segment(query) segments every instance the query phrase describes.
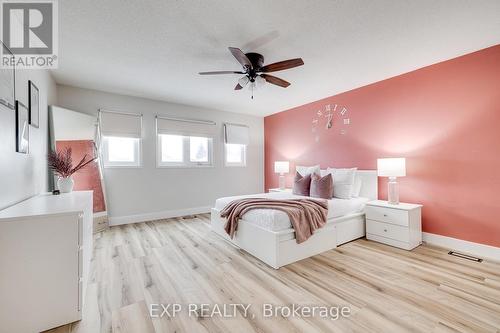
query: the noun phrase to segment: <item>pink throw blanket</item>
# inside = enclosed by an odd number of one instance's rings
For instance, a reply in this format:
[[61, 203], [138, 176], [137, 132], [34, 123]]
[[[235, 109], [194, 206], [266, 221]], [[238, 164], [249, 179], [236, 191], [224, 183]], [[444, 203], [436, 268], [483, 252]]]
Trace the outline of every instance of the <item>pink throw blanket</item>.
[[232, 239], [238, 227], [238, 222], [247, 211], [254, 209], [273, 209], [285, 212], [288, 216], [295, 231], [297, 243], [301, 243], [307, 240], [318, 229], [322, 227], [326, 224], [328, 211], [328, 205], [326, 200], [301, 199], [279, 200], [260, 198], [248, 198], [235, 200], [229, 203], [220, 213], [221, 217], [227, 218], [227, 222], [225, 226], [225, 230]]

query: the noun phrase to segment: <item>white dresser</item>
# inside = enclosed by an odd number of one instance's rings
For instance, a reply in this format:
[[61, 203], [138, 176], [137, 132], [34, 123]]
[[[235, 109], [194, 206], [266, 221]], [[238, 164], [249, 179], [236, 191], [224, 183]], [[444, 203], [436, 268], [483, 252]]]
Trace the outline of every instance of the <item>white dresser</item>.
[[93, 214], [92, 191], [80, 191], [60, 195], [42, 194], [0, 211], [0, 332], [17, 333], [29, 333], [38, 332], [79, 320], [80, 321], [92, 252], [92, 218]]
[[365, 208], [366, 220], [366, 238], [372, 240], [400, 248], [410, 250], [418, 246], [422, 243], [421, 219], [421, 211], [422, 205], [417, 204], [401, 203], [397, 205], [390, 204], [386, 201], [376, 200], [368, 202]]

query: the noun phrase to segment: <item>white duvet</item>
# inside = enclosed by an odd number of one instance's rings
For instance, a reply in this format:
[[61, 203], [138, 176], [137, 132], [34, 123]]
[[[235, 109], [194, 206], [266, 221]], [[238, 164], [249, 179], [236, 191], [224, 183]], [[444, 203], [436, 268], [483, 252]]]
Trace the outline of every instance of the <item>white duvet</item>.
[[[247, 222], [257, 225], [268, 230], [275, 231], [285, 230], [291, 228], [291, 223], [286, 213], [282, 211], [271, 209], [256, 209], [249, 211], [243, 215], [243, 219]], [[359, 197], [350, 199], [339, 199], [335, 198], [328, 200], [328, 220], [355, 213], [363, 212], [366, 203], [371, 199]], [[226, 197], [217, 199], [215, 205], [215, 209], [222, 210], [227, 204], [236, 199], [249, 198], [291, 199], [310, 198], [303, 196], [295, 195], [289, 192], [272, 192], [266, 193], [249, 195]]]

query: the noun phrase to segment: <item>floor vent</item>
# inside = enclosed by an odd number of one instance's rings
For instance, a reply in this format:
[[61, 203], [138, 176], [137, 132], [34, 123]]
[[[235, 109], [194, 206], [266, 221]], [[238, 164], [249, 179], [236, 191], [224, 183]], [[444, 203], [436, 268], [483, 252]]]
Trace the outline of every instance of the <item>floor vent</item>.
[[483, 259], [478, 258], [464, 254], [452, 251], [449, 251], [448, 254], [454, 256], [465, 259], [477, 262], [479, 262], [479, 263], [483, 261]]

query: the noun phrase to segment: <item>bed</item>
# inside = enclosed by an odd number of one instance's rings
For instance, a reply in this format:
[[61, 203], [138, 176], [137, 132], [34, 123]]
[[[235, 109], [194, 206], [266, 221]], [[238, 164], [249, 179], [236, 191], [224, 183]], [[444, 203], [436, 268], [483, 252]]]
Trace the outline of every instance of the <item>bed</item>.
[[233, 245], [246, 251], [275, 269], [294, 262], [334, 248], [345, 243], [365, 236], [365, 222], [364, 207], [366, 202], [376, 199], [378, 195], [377, 186], [377, 173], [373, 170], [358, 170], [355, 176], [361, 179], [362, 184], [359, 197], [348, 199], [340, 199], [334, 198], [328, 201], [328, 218], [327, 223], [323, 228], [319, 229], [306, 241], [300, 244], [296, 243], [294, 230], [286, 213], [271, 209], [257, 209], [247, 212], [238, 223], [238, 231], [232, 240], [223, 228], [227, 220], [220, 217], [220, 211], [230, 202], [236, 199], [257, 197], [262, 198], [281, 199], [306, 198], [287, 192], [277, 192], [229, 197], [220, 198], [216, 200], [215, 206], [211, 211], [211, 230], [222, 237]]

